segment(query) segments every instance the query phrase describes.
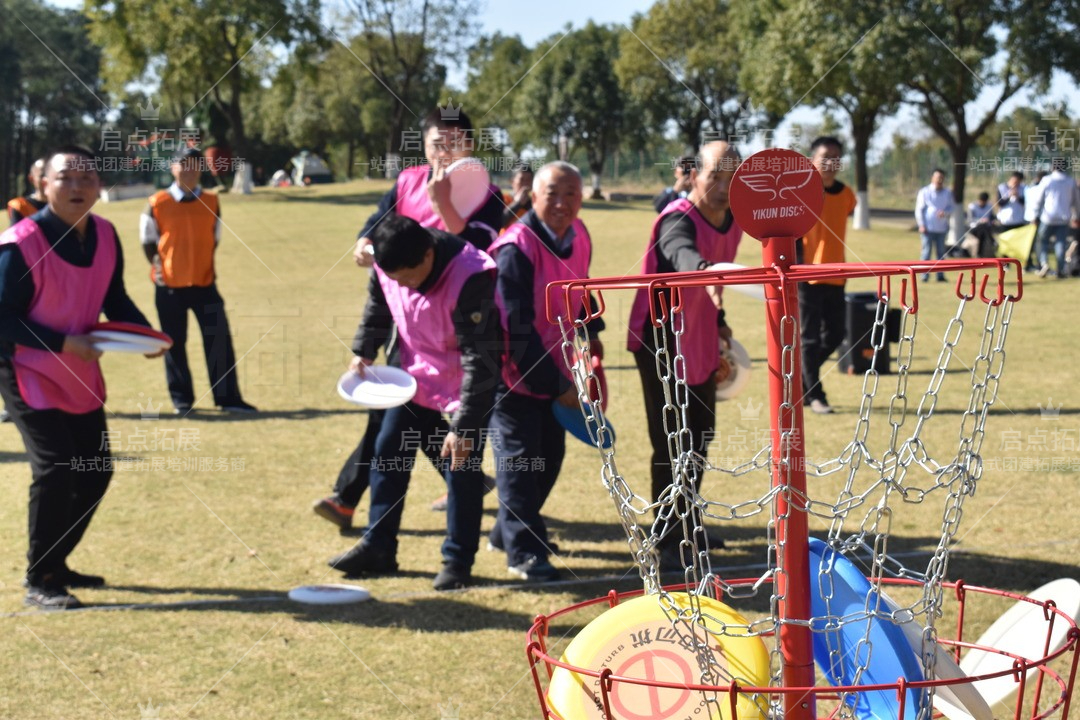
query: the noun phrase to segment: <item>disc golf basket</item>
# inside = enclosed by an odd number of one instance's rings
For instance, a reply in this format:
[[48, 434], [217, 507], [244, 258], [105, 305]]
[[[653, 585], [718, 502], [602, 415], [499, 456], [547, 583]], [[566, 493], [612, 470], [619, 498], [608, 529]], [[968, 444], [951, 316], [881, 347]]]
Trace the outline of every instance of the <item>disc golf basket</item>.
[[[563, 327], [563, 355], [577, 385], [589, 433], [601, 456], [601, 481], [613, 500], [644, 589], [636, 593], [614, 593], [538, 617], [528, 634], [527, 653], [544, 718], [815, 718], [989, 719], [986, 703], [955, 707], [989, 678], [1010, 677], [1016, 684], [1015, 718], [1067, 717], [1079, 657], [1077, 624], [1053, 603], [947, 580], [951, 552], [968, 498], [974, 495], [983, 476], [982, 450], [987, 418], [997, 398], [1014, 304], [1022, 297], [1021, 267], [1017, 261], [976, 259], [931, 262], [794, 265], [794, 232], [762, 236], [763, 265], [741, 270], [593, 279], [552, 284], [548, 290], [548, 318]], [[695, 450], [687, 426], [689, 402], [683, 347], [694, 331], [683, 316], [683, 295], [700, 287], [760, 285], [766, 293], [770, 431], [765, 445], [732, 464], [715, 463]], [[876, 278], [878, 303], [870, 340], [876, 356], [863, 376], [857, 416], [839, 451], [821, 462], [808, 462], [804, 436], [797, 285], [806, 281]], [[660, 498], [652, 498], [651, 481], [623, 474], [618, 446], [609, 435], [602, 401], [585, 390], [592, 386], [588, 324], [605, 311], [605, 295], [627, 290], [648, 291], [657, 373], [665, 388], [664, 412], [672, 479]], [[580, 622], [585, 609], [616, 605], [639, 594], [654, 596], [680, 646], [697, 659], [694, 677], [674, 681], [626, 672], [607, 663], [585, 668], [554, 654], [549, 631], [556, 622]], [[1042, 609], [1043, 652], [1025, 658], [964, 640], [971, 602], [997, 597], [1033, 603]], [[713, 567], [704, 521], [722, 524], [757, 516], [766, 519], [764, 571], [756, 577], [728, 578]], [[893, 512], [908, 504], [941, 520], [937, 543], [924, 567], [911, 564], [911, 554], [894, 551]], [[920, 327], [920, 274], [943, 271], [955, 274], [954, 311], [940, 327]], [[752, 679], [735, 672], [716, 649], [731, 638], [760, 638], [768, 653], [766, 678]], [[876, 355], [886, 344], [886, 314], [891, 300], [902, 308], [895, 376], [880, 375]], [[547, 696], [553, 677], [568, 673], [588, 698], [584, 710], [563, 715]], [[1003, 671], [970, 677], [952, 670], [963, 649], [1000, 653], [1009, 658]], [[683, 564], [680, 582], [665, 586], [661, 579], [659, 540], [675, 535]], [[716, 602], [742, 599], [768, 608], [768, 617], [737, 623], [714, 612]], [[946, 384], [969, 388], [967, 407], [944, 413], [937, 403]], [[661, 692], [693, 693], [695, 701], [669, 716], [655, 700]], [[864, 590], [844, 571], [853, 561], [865, 563]], [[738, 487], [746, 496], [738, 499], [708, 495], [709, 487]], [[902, 671], [887, 662], [901, 650], [911, 654], [915, 666]], [[570, 301], [583, 290], [597, 299], [584, 313]], [[755, 156], [744, 162], [732, 181], [733, 210], [735, 187]], [[810, 541], [809, 520], [818, 524], [823, 541]], [[911, 644], [902, 649], [891, 639], [903, 629]], [[633, 711], [619, 693], [646, 699]], [[916, 367], [915, 359], [928, 358], [933, 368]], [[842, 601], [853, 586], [858, 602]], [[1065, 673], [1050, 666], [1060, 657]], [[815, 675], [815, 655], [823, 677]]]

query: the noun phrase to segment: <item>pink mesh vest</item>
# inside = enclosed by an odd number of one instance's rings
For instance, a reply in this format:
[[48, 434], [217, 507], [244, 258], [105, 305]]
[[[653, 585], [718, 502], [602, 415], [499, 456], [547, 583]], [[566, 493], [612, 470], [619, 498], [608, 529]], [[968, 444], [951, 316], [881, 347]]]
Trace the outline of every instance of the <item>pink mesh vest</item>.
[[[535, 312], [533, 325], [543, 344], [561, 372], [569, 379], [570, 374], [565, 365], [561, 350], [562, 336], [559, 327], [548, 322], [546, 307], [546, 291], [549, 283], [558, 281], [587, 278], [591, 259], [591, 239], [583, 223], [578, 218], [573, 224], [574, 237], [570, 257], [560, 258], [547, 248], [526, 224], [520, 222], [513, 224], [488, 251], [494, 256], [502, 246], [514, 245], [529, 259], [534, 269], [533, 299]], [[521, 381], [522, 371], [512, 362], [508, 347], [503, 358], [502, 376], [506, 386], [516, 393], [536, 397]], [[571, 307], [577, 311], [583, 307], [584, 291], [576, 290], [571, 295]], [[501, 297], [497, 297], [504, 331], [508, 331], [506, 310], [503, 306]], [[558, 293], [556, 308], [560, 310], [565, 307], [562, 293]]]
[[[704, 287], [682, 289], [685, 331], [681, 339], [682, 352], [685, 358], [686, 380], [691, 386], [705, 382], [718, 366], [719, 342], [715, 306]], [[696, 233], [696, 246], [703, 259], [710, 263], [733, 262], [743, 231], [733, 219], [727, 232], [722, 233], [713, 228], [686, 198], [682, 198], [670, 203], [655, 220], [641, 270], [642, 274], [656, 274], [658, 264], [656, 247], [659, 229], [663, 218], [674, 213], [685, 214], [694, 221]], [[648, 293], [647, 289], [638, 289], [631, 310], [628, 340], [628, 350], [635, 351], [642, 347], [641, 333], [652, 333]]]
[[[98, 319], [116, 265], [116, 237], [109, 222], [91, 214], [90, 218], [96, 225], [97, 244], [91, 267], [82, 268], [71, 265], [54, 252], [35, 221], [25, 219], [0, 235], [0, 243], [16, 243], [29, 269], [36, 289], [27, 316], [33, 321], [67, 335], [84, 334]], [[45, 350], [16, 345], [13, 363], [20, 396], [33, 409], [59, 409], [76, 415], [99, 409], [105, 402], [105, 385], [98, 361], [84, 361], [69, 353], [55, 353]]]
[[453, 414], [460, 405], [460, 393], [463, 376], [460, 351], [452, 318], [462, 287], [469, 277], [483, 271], [494, 272], [496, 263], [487, 255], [466, 242], [461, 252], [451, 260], [434, 286], [423, 293], [402, 286], [385, 275], [376, 264], [375, 270], [398, 332], [401, 367], [416, 379], [418, 388], [412, 401], [427, 408]]

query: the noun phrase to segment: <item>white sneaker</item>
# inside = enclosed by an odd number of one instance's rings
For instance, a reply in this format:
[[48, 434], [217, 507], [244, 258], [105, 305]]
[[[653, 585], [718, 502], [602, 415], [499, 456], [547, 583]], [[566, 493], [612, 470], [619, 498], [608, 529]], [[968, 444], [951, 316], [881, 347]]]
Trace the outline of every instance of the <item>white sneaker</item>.
[[810, 402], [810, 409], [817, 414], [829, 414], [833, 413], [833, 409], [823, 401], [818, 399], [815, 399]]

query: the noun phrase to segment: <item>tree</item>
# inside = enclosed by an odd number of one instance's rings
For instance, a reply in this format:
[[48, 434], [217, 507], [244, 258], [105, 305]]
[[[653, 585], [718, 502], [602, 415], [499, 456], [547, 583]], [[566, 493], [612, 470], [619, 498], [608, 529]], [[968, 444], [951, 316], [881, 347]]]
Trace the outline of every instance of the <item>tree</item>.
[[319, 24], [320, 0], [204, 0], [170, 4], [146, 0], [88, 0], [86, 14], [91, 18], [91, 36], [102, 48], [107, 60], [104, 73], [108, 87], [119, 95], [129, 83], [158, 76], [162, 95], [184, 104], [193, 103], [184, 115], [202, 103], [212, 103], [228, 120], [231, 144], [238, 158], [248, 157], [250, 149], [243, 105], [244, 96], [256, 88], [268, 65], [271, 46], [278, 45], [293, 53], [293, 61], [303, 63], [310, 48], [317, 43], [322, 33]]
[[501, 128], [510, 136], [512, 145], [520, 154], [521, 140], [528, 132], [520, 130], [522, 114], [519, 110], [522, 94], [518, 88], [533, 62], [532, 53], [517, 35], [507, 36], [496, 33], [489, 37], [482, 37], [469, 51], [469, 67], [467, 75], [467, 91], [463, 102], [476, 125]]
[[569, 157], [574, 146], [584, 147], [593, 185], [592, 198], [600, 198], [600, 180], [606, 159], [619, 145], [625, 118], [625, 101], [613, 68], [618, 55], [618, 35], [613, 29], [590, 22], [585, 27], [541, 42], [534, 51], [536, 66], [521, 86], [520, 110], [529, 141], [558, 149], [560, 157]]
[[[957, 209], [952, 220], [955, 238], [964, 233], [964, 196], [969, 156], [973, 147], [991, 127], [1005, 102], [1024, 89], [1046, 89], [1055, 64], [1077, 60], [1073, 0], [1043, 0], [1033, 3], [1020, 0], [987, 0], [979, 3], [962, 0], [904, 0], [898, 3], [898, 15], [908, 36], [906, 62], [911, 63], [911, 72], [905, 84], [910, 93], [908, 100], [919, 108], [926, 124], [948, 146], [954, 165], [952, 186]], [[981, 96], [988, 100], [988, 109], [969, 122], [969, 105]]]
[[0, 25], [0, 62], [4, 78], [0, 85], [0, 195], [4, 200], [25, 190], [18, 184], [33, 161], [51, 146], [63, 142], [82, 142], [97, 148], [102, 140], [96, 129], [108, 111], [108, 98], [99, 76], [100, 54], [88, 37], [86, 20], [77, 11], [55, 9], [37, 0], [0, 0], [0, 11], [7, 20]]
[[[358, 55], [366, 53], [365, 38], [359, 36], [347, 42], [336, 42], [313, 59], [309, 67], [281, 66], [270, 86], [261, 92], [254, 127], [267, 142], [288, 145], [296, 149], [307, 148], [323, 154], [331, 143], [346, 148], [346, 174], [351, 179], [355, 171], [357, 149], [368, 159], [382, 157], [390, 130], [391, 104], [396, 102], [362, 63], [357, 60]], [[433, 102], [442, 86], [442, 71], [436, 68], [421, 78], [420, 86]], [[375, 36], [374, 42], [385, 43], [385, 38]]]
[[904, 81], [909, 77], [905, 63], [895, 59], [904, 57], [905, 49], [902, 43], [906, 36], [892, 17], [882, 15], [878, 6], [855, 0], [789, 0], [766, 13], [758, 4], [746, 4], [740, 8], [741, 36], [745, 39], [739, 54], [760, 59], [743, 65], [741, 79], [744, 90], [767, 109], [782, 116], [798, 104], [823, 105], [843, 111], [850, 122], [857, 194], [859, 201], [854, 227], [869, 229], [868, 178], [867, 154], [880, 119], [895, 112], [901, 101]]
[[694, 151], [701, 145], [703, 128], [707, 127], [725, 139], [749, 128], [750, 99], [738, 86], [741, 56], [735, 50], [736, 36], [727, 0], [659, 0], [644, 14], [635, 14], [628, 29], [621, 32], [616, 72], [626, 95], [642, 110], [644, 123], [656, 133], [662, 132], [669, 122], [673, 122], [683, 143]]
[[434, 107], [438, 97], [431, 95], [432, 80], [438, 77], [440, 87], [445, 80], [446, 69], [439, 59], [460, 57], [475, 32], [475, 21], [479, 6], [476, 0], [352, 0], [350, 6], [355, 9], [359, 35], [364, 40], [362, 53], [356, 53], [394, 101], [389, 104], [390, 131], [386, 139], [386, 150], [388, 155], [399, 150], [405, 128], [419, 120]]

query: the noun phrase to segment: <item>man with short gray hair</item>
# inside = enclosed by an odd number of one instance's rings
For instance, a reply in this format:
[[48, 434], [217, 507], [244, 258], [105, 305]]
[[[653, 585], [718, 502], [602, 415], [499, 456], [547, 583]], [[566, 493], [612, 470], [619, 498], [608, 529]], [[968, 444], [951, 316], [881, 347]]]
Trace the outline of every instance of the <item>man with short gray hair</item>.
[[[583, 198], [581, 173], [570, 163], [559, 161], [547, 164], [535, 174], [531, 196], [533, 208], [507, 230], [488, 250], [497, 263], [496, 300], [500, 307], [507, 349], [491, 421], [500, 507], [497, 522], [489, 537], [489, 547], [507, 552], [508, 573], [526, 581], [540, 582], [557, 580], [560, 575], [548, 558], [552, 550], [540, 510], [556, 482], [565, 452], [566, 433], [553, 414], [553, 402], [577, 409], [579, 403], [576, 389], [563, 360], [561, 331], [545, 316], [545, 292], [550, 282], [587, 279], [593, 249], [588, 231], [578, 217]], [[604, 328], [598, 318], [589, 324], [591, 354], [601, 358], [604, 350], [594, 334]], [[572, 307], [583, 308], [584, 292], [579, 290], [571, 299]]]

